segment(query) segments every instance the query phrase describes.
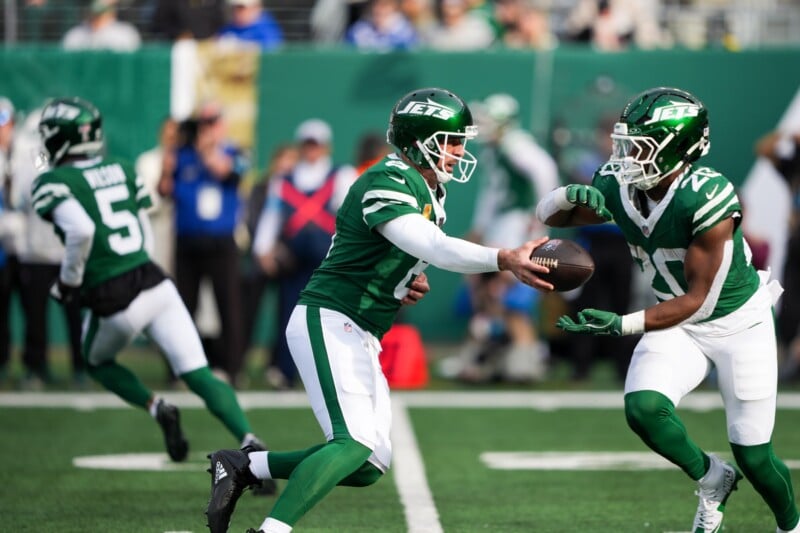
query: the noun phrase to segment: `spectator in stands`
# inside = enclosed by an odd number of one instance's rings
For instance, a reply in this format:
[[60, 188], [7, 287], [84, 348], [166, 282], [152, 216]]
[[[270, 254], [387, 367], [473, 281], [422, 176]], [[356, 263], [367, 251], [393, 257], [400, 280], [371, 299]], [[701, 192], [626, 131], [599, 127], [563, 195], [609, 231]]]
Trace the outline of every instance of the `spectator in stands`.
[[235, 385], [239, 376], [244, 348], [241, 333], [241, 321], [239, 251], [233, 234], [238, 223], [240, 204], [238, 186], [241, 178], [249, 167], [249, 162], [240, 148], [226, 138], [226, 125], [221, 107], [216, 102], [205, 102], [200, 107], [194, 119], [185, 124], [185, 144], [174, 153], [165, 153], [159, 194], [173, 197], [175, 211], [176, 239], [175, 274], [177, 288], [191, 314], [197, 311], [201, 280], [208, 278], [211, 282], [221, 325], [221, 342], [209, 347], [207, 354], [211, 368], [224, 371], [228, 380]]
[[400, 0], [399, 4], [400, 10], [413, 26], [418, 35], [423, 35], [430, 31], [437, 22], [437, 18], [434, 11], [433, 6], [434, 0]]
[[390, 147], [386, 141], [384, 133], [368, 131], [359, 136], [355, 157], [356, 173], [359, 176], [371, 166], [380, 161], [383, 157], [391, 152]]
[[600, 51], [619, 51], [632, 45], [642, 49], [652, 49], [668, 45], [668, 40], [659, 23], [660, 0], [578, 0], [567, 16], [566, 25], [566, 38], [570, 40], [589, 43]]
[[219, 32], [220, 39], [233, 39], [247, 43], [253, 43], [259, 46], [264, 50], [274, 49], [282, 44], [284, 40], [282, 30], [270, 13], [263, 9], [261, 0], [227, 0], [231, 10], [231, 18], [230, 23], [224, 26]]
[[291, 171], [270, 183], [268, 198], [257, 227], [252, 250], [267, 277], [279, 278], [279, 299], [278, 336], [267, 373], [267, 382], [275, 388], [285, 388], [293, 385], [298, 376], [283, 333], [301, 291], [305, 286], [314, 270], [322, 262], [328, 251], [334, 230], [336, 213], [351, 185], [357, 177], [354, 169], [349, 165], [335, 166], [330, 155], [332, 138], [331, 127], [320, 119], [309, 119], [299, 124], [295, 137], [299, 147], [300, 159]]
[[135, 161], [135, 167], [137, 174], [144, 182], [145, 187], [151, 195], [153, 205], [148, 211], [154, 238], [151, 259], [170, 275], [174, 275], [174, 210], [171, 198], [157, 195], [158, 185], [161, 178], [165, 154], [172, 153], [178, 148], [179, 130], [178, 122], [168, 116], [163, 120], [159, 129], [158, 144], [154, 147], [140, 154]]
[[189, 39], [202, 40], [216, 36], [225, 23], [225, 0], [157, 0], [156, 6], [153, 12], [151, 26], [153, 32], [157, 38], [173, 41], [181, 39]]
[[415, 47], [418, 43], [418, 36], [414, 27], [411, 23], [399, 9], [398, 0], [370, 0], [365, 15], [355, 22], [347, 30], [343, 41], [358, 48], [384, 51], [393, 50], [403, 50]]
[[441, 0], [439, 7], [439, 23], [432, 28], [423, 38], [426, 45], [438, 50], [475, 50], [487, 48], [494, 42], [495, 33], [485, 17], [470, 12], [467, 0]]
[[774, 131], [760, 138], [756, 144], [756, 155], [767, 158], [789, 185], [792, 197], [792, 208], [783, 274], [784, 293], [779, 306], [777, 327], [778, 339], [781, 348], [787, 355], [781, 377], [795, 379], [800, 377], [800, 132], [792, 132]]
[[[298, 162], [299, 155], [298, 148], [293, 144], [281, 144], [275, 150], [272, 155], [267, 169], [258, 181], [252, 185], [247, 195], [243, 218], [252, 248], [252, 240], [256, 234], [258, 223], [265, 206], [270, 185], [290, 172]], [[265, 273], [258, 263], [257, 258], [249, 253], [243, 262], [242, 287], [243, 321], [243, 336], [245, 345], [248, 349], [252, 344], [257, 319], [265, 291], [272, 278]], [[275, 333], [280, 336], [280, 331]]]
[[62, 43], [63, 48], [67, 50], [100, 49], [105, 49], [122, 52], [129, 52], [138, 49], [141, 43], [141, 37], [136, 27], [129, 23], [117, 20], [117, 0], [93, 0], [90, 5], [88, 15], [84, 22], [68, 31], [63, 38]]
[[16, 260], [12, 255], [12, 249], [16, 235], [20, 230], [18, 222], [19, 218], [9, 213], [8, 193], [11, 186], [10, 182], [11, 170], [10, 159], [14, 128], [14, 118], [15, 108], [8, 98], [0, 97], [0, 385], [8, 378], [8, 367], [11, 355], [10, 332], [10, 320], [11, 296], [16, 276]]
[[511, 27], [506, 29], [502, 38], [503, 45], [513, 48], [527, 48], [541, 50], [553, 49], [559, 40], [551, 30], [548, 13], [530, 0], [518, 0], [521, 4], [518, 16]]
[[[64, 248], [51, 226], [37, 215], [34, 209], [31, 194], [33, 181], [41, 171], [30, 154], [37, 153], [41, 146], [41, 139], [38, 128], [41, 111], [37, 109], [29, 113], [15, 133], [11, 161], [10, 188], [8, 198], [11, 209], [23, 218], [16, 248], [18, 263], [17, 287], [24, 318], [24, 344], [22, 358], [26, 373], [22, 382], [23, 387], [36, 389], [53, 380], [48, 359], [48, 322], [50, 295], [49, 289], [58, 279]], [[73, 386], [84, 387], [89, 384], [81, 351], [81, 318], [79, 301], [74, 301], [62, 307], [67, 327]]]

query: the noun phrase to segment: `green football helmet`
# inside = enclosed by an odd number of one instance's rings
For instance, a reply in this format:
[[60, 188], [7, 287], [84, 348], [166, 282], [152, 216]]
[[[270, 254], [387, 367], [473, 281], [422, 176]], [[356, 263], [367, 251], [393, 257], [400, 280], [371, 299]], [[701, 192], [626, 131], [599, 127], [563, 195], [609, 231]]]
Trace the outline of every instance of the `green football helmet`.
[[68, 98], [57, 98], [50, 101], [43, 108], [38, 128], [42, 141], [44, 155], [50, 165], [56, 166], [62, 163], [69, 157], [90, 157], [100, 154], [104, 147], [104, 138], [102, 130], [102, 119], [99, 111], [91, 102], [75, 97]]
[[[433, 169], [440, 184], [453, 180], [462, 183], [468, 181], [476, 168], [477, 160], [466, 148], [467, 141], [477, 137], [477, 127], [473, 123], [473, 117], [467, 105], [461, 98], [446, 90], [438, 88], [417, 89], [402, 97], [393, 107], [387, 132], [387, 141], [398, 149], [411, 161], [420, 167]], [[460, 156], [447, 152], [447, 146], [452, 143], [455, 137], [464, 147], [464, 153]], [[447, 156], [456, 160], [453, 172], [449, 172], [444, 165]]]
[[708, 113], [702, 102], [690, 93], [676, 88], [658, 87], [643, 92], [632, 99], [625, 107], [611, 135], [613, 145], [611, 159], [600, 169], [601, 174], [613, 174], [621, 185], [632, 185], [641, 190], [651, 189], [661, 181], [664, 177], [707, 154], [710, 147]]

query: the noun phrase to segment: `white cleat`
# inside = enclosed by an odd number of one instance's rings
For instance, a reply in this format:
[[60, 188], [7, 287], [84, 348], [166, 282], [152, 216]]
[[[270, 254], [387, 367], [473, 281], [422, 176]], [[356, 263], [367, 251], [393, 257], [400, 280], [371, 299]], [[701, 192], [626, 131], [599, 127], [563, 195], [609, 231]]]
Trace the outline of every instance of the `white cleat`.
[[726, 501], [730, 495], [737, 487], [738, 482], [742, 477], [741, 473], [732, 465], [721, 460], [714, 455], [708, 454], [711, 461], [710, 467], [705, 476], [698, 481], [698, 490], [695, 494], [700, 498], [692, 529], [693, 533], [717, 533], [721, 531]]

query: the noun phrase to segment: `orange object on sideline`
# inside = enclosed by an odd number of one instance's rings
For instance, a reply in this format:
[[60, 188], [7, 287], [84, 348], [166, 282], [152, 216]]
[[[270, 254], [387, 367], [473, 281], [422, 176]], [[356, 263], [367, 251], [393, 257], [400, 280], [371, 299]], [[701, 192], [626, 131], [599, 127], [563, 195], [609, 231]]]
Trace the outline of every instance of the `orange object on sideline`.
[[383, 372], [391, 389], [414, 389], [423, 388], [428, 384], [429, 376], [424, 345], [418, 330], [414, 326], [407, 324], [394, 324], [381, 339], [382, 351], [379, 358]]

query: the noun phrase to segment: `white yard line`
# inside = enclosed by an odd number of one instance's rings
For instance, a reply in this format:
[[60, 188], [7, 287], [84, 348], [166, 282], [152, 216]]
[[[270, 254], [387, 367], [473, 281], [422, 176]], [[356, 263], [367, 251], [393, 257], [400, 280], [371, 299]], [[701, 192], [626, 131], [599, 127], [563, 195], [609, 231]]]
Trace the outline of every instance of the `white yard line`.
[[[623, 392], [564, 392], [558, 391], [470, 392], [402, 391], [393, 393], [393, 401], [402, 401], [405, 406], [415, 408], [523, 408], [546, 411], [561, 409], [621, 409], [623, 405]], [[54, 393], [6, 392], [0, 394], [0, 407], [13, 408], [50, 408], [59, 407], [86, 410], [127, 407], [126, 403], [111, 393], [103, 392], [72, 392]], [[248, 409], [281, 408], [301, 408], [309, 406], [305, 393], [301, 391], [284, 392], [239, 392], [237, 395], [243, 408]], [[718, 392], [693, 392], [680, 403], [679, 409], [703, 411], [723, 408]], [[185, 392], [164, 391], [159, 393], [181, 408], [204, 408], [202, 401], [194, 393]], [[779, 409], [800, 410], [800, 392], [778, 393], [777, 404]]]
[[393, 469], [395, 482], [404, 511], [409, 533], [442, 533], [443, 529], [440, 522], [439, 517], [426, 476], [424, 463], [417, 443], [412, 424], [403, 400], [395, 397], [392, 402], [392, 417]]

